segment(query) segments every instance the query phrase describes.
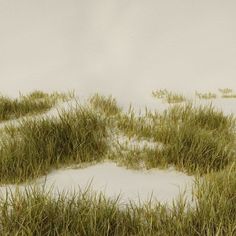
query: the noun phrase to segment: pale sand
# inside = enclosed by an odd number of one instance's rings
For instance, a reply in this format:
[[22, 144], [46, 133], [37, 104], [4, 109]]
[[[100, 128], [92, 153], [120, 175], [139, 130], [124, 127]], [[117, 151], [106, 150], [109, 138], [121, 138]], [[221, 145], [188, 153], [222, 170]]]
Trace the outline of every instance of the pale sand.
[[[185, 194], [186, 203], [191, 206], [196, 205], [193, 199], [192, 190], [194, 183], [194, 177], [178, 172], [173, 169], [164, 170], [156, 169], [142, 171], [132, 170], [117, 166], [116, 163], [108, 162], [98, 164], [80, 169], [71, 169], [71, 168], [56, 170], [46, 176], [39, 178], [34, 182], [35, 186], [44, 186], [45, 190], [51, 189], [53, 194], [64, 193], [71, 193], [86, 190], [89, 185], [91, 190], [97, 193], [103, 193], [108, 198], [115, 198], [120, 195], [120, 204], [127, 203], [131, 201], [136, 204], [148, 202], [151, 198], [153, 203], [157, 201], [162, 204], [166, 204], [171, 207], [173, 201], [176, 201], [181, 194]], [[11, 189], [14, 193], [16, 186], [14, 185], [0, 187], [0, 192], [3, 197], [7, 189]], [[18, 187], [21, 191], [28, 185], [22, 185]]]

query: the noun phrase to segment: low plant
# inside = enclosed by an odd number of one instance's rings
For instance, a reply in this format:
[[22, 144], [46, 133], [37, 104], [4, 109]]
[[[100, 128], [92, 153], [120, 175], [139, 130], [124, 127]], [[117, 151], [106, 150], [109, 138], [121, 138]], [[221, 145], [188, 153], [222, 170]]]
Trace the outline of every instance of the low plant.
[[19, 182], [45, 174], [51, 169], [67, 163], [75, 163], [88, 162], [101, 159], [107, 148], [106, 139], [107, 133], [106, 126], [106, 122], [90, 109], [78, 106], [75, 110], [68, 112], [59, 112], [59, 118], [49, 118], [45, 117], [38, 119], [25, 119], [16, 127], [12, 125], [6, 127], [5, 130], [6, 139], [1, 139], [0, 148], [0, 176], [1, 182]]
[[163, 144], [164, 148], [160, 150], [156, 150], [155, 154], [145, 158], [143, 160], [149, 168], [158, 167], [160, 163], [173, 164], [178, 168], [186, 171], [190, 173], [197, 172], [205, 173], [211, 171], [220, 170], [229, 164], [235, 157], [235, 120], [233, 116], [225, 116], [222, 111], [218, 111], [211, 106], [205, 106], [195, 107], [190, 103], [183, 105], [177, 105], [167, 109], [164, 113], [150, 113], [150, 112], [143, 116], [137, 116], [133, 113], [124, 115], [118, 118], [118, 127], [129, 136], [135, 136], [142, 138], [148, 138]]
[[90, 98], [89, 101], [93, 108], [107, 115], [108, 116], [113, 116], [118, 114], [121, 112], [121, 108], [118, 105], [116, 99], [115, 99], [111, 96], [108, 97], [97, 94], [96, 94]]
[[221, 89], [218, 89], [220, 93], [222, 93], [224, 95], [233, 93], [233, 90], [229, 88], [225, 88]]
[[181, 103], [185, 101], [186, 101], [186, 99], [183, 95], [171, 92], [165, 89], [163, 90], [157, 90], [152, 92], [153, 97], [154, 97], [158, 99], [163, 99], [165, 101], [170, 104], [173, 103]]
[[216, 99], [217, 98], [217, 94], [213, 93], [210, 92], [206, 93], [195, 92], [196, 97], [200, 99]]
[[62, 93], [54, 93], [50, 94], [39, 91], [35, 91], [27, 95], [20, 95], [20, 97], [15, 99], [4, 96], [0, 96], [0, 121], [5, 121], [10, 119], [14, 119], [30, 114], [35, 114], [43, 112], [53, 107], [57, 102], [66, 100], [72, 98], [73, 94], [71, 93], [66, 94]]
[[221, 96], [223, 97], [221, 98], [236, 98], [236, 94], [225, 94]]
[[171, 209], [164, 205], [156, 204], [145, 204], [141, 206], [131, 203], [121, 207], [118, 199], [107, 199], [102, 195], [97, 195], [89, 193], [88, 191], [70, 196], [60, 194], [54, 198], [48, 191], [47, 193], [34, 189], [26, 191], [22, 193], [10, 194], [7, 198], [0, 201], [0, 231], [1, 235], [87, 235], [120, 235], [138, 235], [142, 236], [147, 235], [153, 236], [164, 235], [191, 235], [195, 236], [202, 235], [218, 235], [222, 236], [227, 235], [231, 236], [235, 235], [236, 229], [236, 198], [235, 194], [236, 182], [236, 172], [234, 166], [230, 166], [218, 173], [214, 173], [202, 180], [197, 181], [195, 193], [196, 195], [196, 203], [195, 207], [188, 207], [185, 202], [184, 196], [180, 196], [179, 200], [173, 204]]

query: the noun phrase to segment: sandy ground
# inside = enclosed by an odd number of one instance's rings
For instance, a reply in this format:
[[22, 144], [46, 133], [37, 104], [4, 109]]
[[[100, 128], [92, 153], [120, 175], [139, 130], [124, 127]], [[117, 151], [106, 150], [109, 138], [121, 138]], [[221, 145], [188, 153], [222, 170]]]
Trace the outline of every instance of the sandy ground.
[[[116, 166], [116, 164], [111, 162], [107, 162], [80, 169], [68, 168], [66, 169], [56, 170], [44, 177], [37, 179], [32, 185], [40, 186], [44, 186], [47, 190], [51, 188], [54, 194], [65, 192], [78, 192], [86, 189], [89, 185], [92, 191], [99, 193], [104, 193], [106, 197], [114, 198], [120, 195], [120, 203], [126, 203], [130, 201], [137, 203], [144, 203], [151, 199], [153, 202], [157, 201], [163, 204], [171, 205], [174, 200], [177, 200], [180, 194], [185, 194], [186, 202], [190, 205], [195, 206], [195, 201], [193, 200], [192, 189], [194, 182], [194, 176], [188, 176], [182, 172], [178, 172], [173, 169], [164, 170], [154, 169], [147, 171], [133, 170], [122, 167]], [[120, 134], [115, 134], [112, 140], [116, 145], [120, 145], [129, 149], [140, 149], [147, 148], [152, 149], [157, 147], [162, 148], [161, 143], [156, 143], [151, 140], [139, 140], [135, 138], [130, 139]], [[235, 99], [214, 99], [212, 100], [196, 100], [197, 104], [211, 104], [218, 108], [223, 110], [225, 114], [236, 114]], [[31, 117], [35, 119], [42, 117], [55, 117], [58, 115], [58, 111], [73, 109], [78, 102], [83, 105], [84, 101], [76, 99], [71, 101], [62, 103], [43, 114]], [[4, 186], [0, 187], [0, 192], [3, 197], [8, 188], [14, 192], [18, 188], [22, 190], [32, 184], [25, 184], [17, 186], [13, 185]], [[0, 125], [1, 128], [10, 123], [16, 124], [23, 118], [11, 121], [3, 122]], [[171, 105], [169, 105], [157, 99], [156, 104], [162, 104], [160, 111]]]
[[17, 186], [13, 185], [4, 186], [0, 187], [0, 195], [4, 196], [7, 190], [14, 192], [17, 188], [22, 192], [26, 186], [35, 186], [42, 187], [46, 190], [50, 189], [55, 196], [59, 193], [68, 193], [68, 194], [85, 190], [89, 187], [91, 191], [98, 193], [102, 193], [109, 198], [115, 198], [120, 197], [119, 204], [124, 204], [130, 201], [137, 204], [147, 202], [151, 200], [154, 204], [157, 201], [162, 204], [166, 204], [171, 207], [173, 201], [177, 200], [181, 193], [185, 195], [186, 203], [192, 206], [194, 205], [192, 190], [194, 182], [194, 177], [185, 174], [172, 169], [164, 170], [154, 169], [143, 171], [132, 170], [117, 166], [114, 162], [106, 162], [80, 169], [67, 168], [65, 169], [56, 170], [45, 176], [38, 179], [31, 185], [21, 185]]

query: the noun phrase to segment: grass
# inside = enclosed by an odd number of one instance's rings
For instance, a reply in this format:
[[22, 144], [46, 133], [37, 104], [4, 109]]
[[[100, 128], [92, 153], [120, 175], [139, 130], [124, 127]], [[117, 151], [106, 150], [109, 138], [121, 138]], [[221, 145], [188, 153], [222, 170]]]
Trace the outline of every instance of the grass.
[[236, 94], [224, 94], [223, 93], [222, 98], [236, 98]]
[[[172, 92], [165, 89], [159, 89], [161, 90], [156, 90], [152, 92], [152, 95], [154, 98], [161, 99], [166, 102], [170, 104], [173, 103], [181, 103], [187, 101], [187, 100], [183, 95]], [[208, 92], [204, 93], [198, 92], [196, 90], [195, 95], [198, 99], [207, 99], [205, 100], [215, 99], [218, 97], [216, 93]], [[218, 90], [221, 94], [221, 98], [236, 98], [236, 94], [232, 92], [234, 91], [233, 90], [229, 88], [225, 88], [223, 89], [218, 89]]]
[[[191, 174], [200, 172], [202, 174], [212, 171], [218, 171], [224, 168], [234, 160], [235, 156], [235, 118], [232, 116], [226, 116], [220, 111], [211, 106], [195, 106], [191, 103], [179, 104], [168, 108], [162, 113], [147, 111], [145, 115], [139, 116], [134, 113], [132, 109], [127, 113], [122, 112], [114, 98], [96, 95], [90, 99], [91, 108], [78, 106], [76, 110], [68, 112], [62, 112], [59, 117], [54, 119], [44, 118], [37, 120], [24, 119], [16, 129], [12, 124], [5, 129], [5, 138], [1, 138], [0, 161], [0, 177], [2, 182], [20, 182], [47, 173], [51, 168], [55, 168], [64, 163], [84, 162], [105, 159], [108, 152], [111, 159], [129, 164], [129, 166], [137, 166], [144, 163], [147, 168], [173, 165], [178, 169]], [[128, 137], [136, 137], [139, 139], [147, 139], [161, 144], [163, 148], [158, 148], [158, 144], [155, 149], [146, 148], [142, 150], [122, 150], [122, 147], [115, 150], [115, 153], [109, 149], [108, 141], [112, 136], [107, 139], [108, 135], [112, 135], [113, 130], [123, 133]]]
[[65, 163], [75, 163], [88, 162], [101, 159], [106, 150], [106, 138], [107, 134], [105, 121], [98, 116], [95, 112], [85, 107], [78, 107], [78, 108], [68, 113], [64, 112], [59, 112], [59, 118], [42, 118], [35, 120], [26, 119], [20, 122], [19, 126], [16, 127], [12, 125], [5, 127], [5, 134], [7, 138], [1, 140], [0, 148], [0, 176], [1, 182], [20, 182], [37, 177], [48, 172], [51, 168], [56, 168]]
[[[131, 150], [121, 147], [110, 153], [111, 160], [116, 160], [130, 167], [136, 168], [144, 164], [146, 168], [174, 165], [178, 169], [191, 174], [196, 173], [204, 174], [209, 172], [222, 170], [224, 168], [235, 159], [235, 118], [232, 116], [226, 116], [222, 112], [215, 109], [212, 105], [200, 106], [195, 106], [190, 102], [186, 102], [188, 103], [175, 105], [168, 108], [162, 113], [146, 111], [144, 115], [137, 115], [130, 109], [129, 113], [117, 112], [113, 113], [112, 119], [110, 120], [111, 128], [119, 132], [124, 133], [128, 138], [136, 137], [140, 139], [149, 139], [162, 144], [164, 148], [160, 149], [158, 147], [153, 150], [146, 148], [142, 150]], [[117, 107], [117, 103], [112, 100], [115, 105], [111, 106], [110, 97], [106, 100], [103, 96], [103, 102], [106, 101], [108, 109], [104, 109], [100, 112], [107, 115], [105, 111], [109, 111], [111, 107]], [[166, 91], [160, 91], [160, 96], [164, 96]]]
[[225, 89], [219, 89], [220, 94], [221, 92], [221, 97], [224, 98], [236, 98], [236, 95], [233, 90], [228, 88], [223, 88]]
[[234, 159], [235, 145], [235, 136], [234, 132], [235, 126], [235, 119], [231, 116], [225, 116], [222, 112], [218, 111], [211, 106], [205, 106], [195, 107], [191, 103], [183, 105], [176, 105], [167, 109], [164, 113], [148, 113], [143, 116], [137, 116], [133, 113], [120, 115], [118, 118], [118, 127], [129, 136], [136, 136], [142, 138], [152, 139], [157, 142], [164, 144], [164, 148], [160, 150], [158, 149], [151, 153], [154, 155], [141, 155], [147, 158], [140, 158], [140, 161], [145, 162], [148, 168], [157, 167], [161, 164], [165, 163], [167, 165], [175, 165], [178, 169], [193, 173], [200, 171], [202, 173], [219, 170], [228, 165]]
[[163, 90], [157, 90], [152, 92], [153, 97], [154, 97], [158, 99], [163, 99], [165, 101], [170, 104], [173, 103], [181, 103], [185, 101], [186, 101], [186, 99], [183, 95], [171, 92], [165, 89]]
[[[232, 236], [236, 234], [236, 162], [235, 117], [227, 115], [210, 105], [202, 106], [197, 106], [189, 102], [182, 104], [175, 104], [161, 113], [147, 110], [144, 115], [137, 115], [131, 108], [129, 112], [123, 112], [114, 98], [96, 95], [89, 100], [90, 106], [78, 106], [73, 110], [59, 112], [59, 117], [55, 118], [44, 117], [37, 119], [24, 118], [17, 127], [10, 125], [1, 130], [0, 159], [0, 177], [1, 183], [17, 183], [37, 177], [47, 173], [54, 168], [75, 163], [88, 163], [92, 161], [99, 161], [108, 157], [131, 168], [137, 168], [142, 165], [148, 168], [167, 166], [171, 165], [178, 169], [195, 175], [198, 179], [194, 190], [197, 200], [195, 208], [187, 208], [183, 196], [170, 208], [158, 204], [154, 207], [148, 204], [141, 206], [137, 206], [130, 203], [125, 208], [121, 208], [116, 200], [110, 200], [101, 195], [96, 195], [88, 192], [76, 194], [72, 196], [60, 194], [57, 198], [41, 190], [33, 189], [22, 193], [18, 192], [14, 195], [10, 195], [5, 199], [0, 199], [0, 235], [125, 235], [191, 235], [195, 236], [206, 235]], [[124, 147], [114, 149], [112, 141], [109, 145], [114, 133], [121, 133], [131, 138], [149, 140], [157, 143], [161, 143], [163, 148], [155, 148], [131, 149]], [[44, 100], [45, 94], [37, 92], [31, 95], [31, 99]], [[156, 96], [165, 96], [165, 91]]]
[[0, 231], [1, 235], [87, 235], [112, 235], [116, 236], [129, 235], [145, 236], [172, 235], [194, 235], [192, 236], [206, 235], [233, 236], [236, 232], [236, 197], [235, 193], [236, 185], [236, 175], [235, 166], [232, 165], [223, 171], [216, 174], [211, 174], [203, 181], [198, 181], [196, 191], [197, 203], [195, 208], [186, 208], [183, 196], [175, 203], [172, 210], [158, 204], [154, 207], [148, 204], [141, 206], [135, 205], [131, 203], [127, 205], [125, 209], [119, 207], [117, 200], [110, 200], [101, 195], [95, 195], [88, 192], [80, 193], [76, 195], [68, 196], [62, 194], [55, 198], [48, 193], [33, 189], [24, 193], [18, 193], [0, 201], [0, 220]]
[[233, 90], [229, 88], [225, 88], [221, 89], [218, 89], [220, 93], [225, 94], [223, 95], [228, 94], [229, 94], [233, 93]]
[[166, 97], [166, 94], [168, 94], [168, 90], [164, 89], [159, 89], [161, 90], [156, 90], [152, 92], [152, 94], [155, 98], [160, 99], [162, 99]]
[[14, 99], [4, 96], [0, 96], [0, 121], [5, 121], [10, 119], [14, 119], [30, 114], [35, 114], [43, 112], [51, 108], [59, 101], [63, 101], [68, 99], [72, 97], [72, 94], [54, 93], [51, 94], [45, 93], [41, 91], [35, 91], [27, 95], [20, 95], [20, 97], [16, 99]]
[[118, 105], [116, 100], [111, 96], [107, 97], [97, 94], [96, 94], [90, 98], [89, 101], [89, 102], [94, 109], [99, 111], [103, 113], [107, 116], [113, 116], [118, 114], [121, 112], [121, 108]]
[[195, 92], [196, 97], [200, 99], [216, 99], [217, 98], [217, 94], [213, 93], [210, 92], [206, 93]]

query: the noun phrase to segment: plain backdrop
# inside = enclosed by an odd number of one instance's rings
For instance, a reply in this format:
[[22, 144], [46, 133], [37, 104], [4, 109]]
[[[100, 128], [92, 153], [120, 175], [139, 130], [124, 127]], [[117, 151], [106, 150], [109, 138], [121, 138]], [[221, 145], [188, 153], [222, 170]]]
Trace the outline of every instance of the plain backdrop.
[[0, 0], [0, 92], [13, 96], [18, 95], [19, 91], [26, 92], [36, 89], [41, 89], [47, 91], [57, 90], [61, 91], [74, 90], [83, 95], [89, 95], [95, 92], [107, 94], [112, 94], [123, 101], [140, 100], [147, 101], [152, 89], [165, 88], [186, 92], [198, 90], [212, 90], [222, 87], [236, 88], [236, 0], [110, 0]]

